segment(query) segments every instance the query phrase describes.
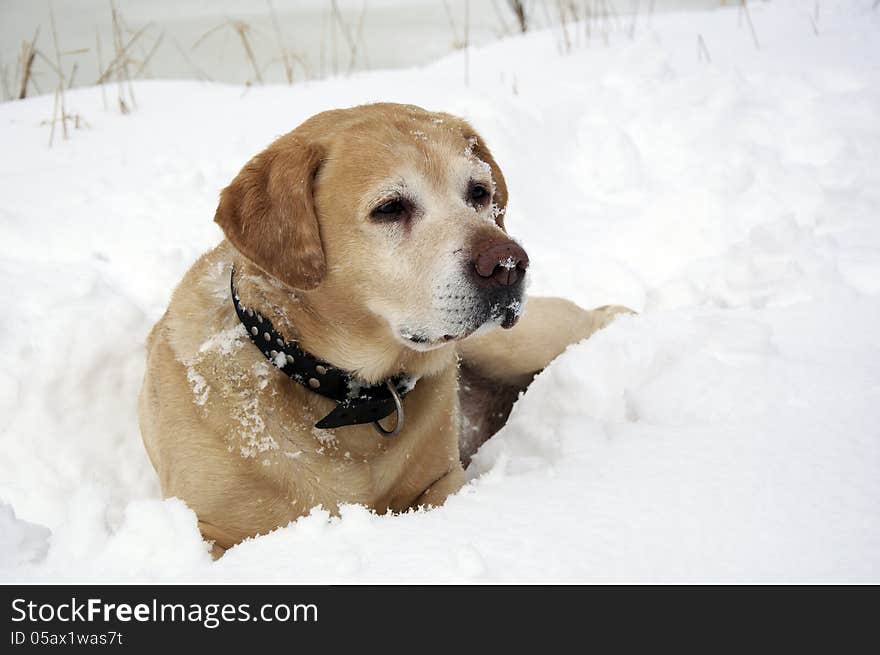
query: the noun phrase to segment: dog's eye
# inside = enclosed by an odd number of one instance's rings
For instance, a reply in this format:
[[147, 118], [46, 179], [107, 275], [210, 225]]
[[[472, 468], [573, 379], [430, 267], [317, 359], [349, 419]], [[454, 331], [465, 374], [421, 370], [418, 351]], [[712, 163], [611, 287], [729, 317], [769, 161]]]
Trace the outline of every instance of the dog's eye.
[[383, 203], [372, 210], [371, 215], [375, 218], [382, 220], [394, 220], [403, 216], [407, 213], [408, 209], [404, 200], [400, 199], [393, 199]]
[[484, 205], [489, 201], [491, 194], [485, 185], [477, 183], [471, 185], [468, 192], [468, 198], [470, 202], [476, 205]]

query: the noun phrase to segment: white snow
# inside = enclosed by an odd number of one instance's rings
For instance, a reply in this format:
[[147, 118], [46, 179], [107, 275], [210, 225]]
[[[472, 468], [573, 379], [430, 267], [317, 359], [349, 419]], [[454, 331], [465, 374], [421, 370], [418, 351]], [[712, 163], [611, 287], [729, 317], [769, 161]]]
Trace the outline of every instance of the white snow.
[[[183, 82], [138, 83], [139, 109], [128, 117], [103, 111], [100, 89], [76, 89], [67, 104], [91, 125], [47, 149], [51, 96], [0, 105], [0, 307], [0, 581], [483, 582], [880, 581], [880, 20], [870, 0], [826, 1], [814, 33], [809, 2], [749, 3], [761, 50], [732, 9], [703, 14], [656, 15], [630, 39], [619, 33], [560, 55], [558, 33], [538, 32], [470, 51], [470, 87], [463, 87], [461, 52], [423, 69], [379, 72], [303, 85], [250, 88]], [[379, 517], [349, 505], [337, 519], [318, 509], [294, 524], [236, 547], [215, 564], [200, 539], [194, 514], [178, 499], [162, 500], [136, 425], [136, 399], [143, 372], [145, 335], [167, 305], [172, 288], [197, 256], [221, 239], [212, 219], [219, 189], [265, 144], [319, 110], [377, 100], [403, 101], [463, 115], [482, 133], [505, 172], [512, 200], [504, 222], [530, 253], [533, 293], [563, 295], [585, 306], [624, 304], [639, 310], [565, 353], [542, 374], [516, 406], [508, 425], [481, 449], [468, 471], [469, 485], [439, 510]], [[239, 330], [206, 347], [234, 348], [244, 341]], [[249, 444], [255, 456], [270, 444], [255, 434]], [[713, 61], [697, 57], [697, 35], [701, 35]]]
[[187, 369], [187, 379], [191, 386], [194, 397], [194, 401], [197, 405], [202, 406], [206, 404], [210, 391], [210, 387], [207, 383], [206, 379], [190, 366]]

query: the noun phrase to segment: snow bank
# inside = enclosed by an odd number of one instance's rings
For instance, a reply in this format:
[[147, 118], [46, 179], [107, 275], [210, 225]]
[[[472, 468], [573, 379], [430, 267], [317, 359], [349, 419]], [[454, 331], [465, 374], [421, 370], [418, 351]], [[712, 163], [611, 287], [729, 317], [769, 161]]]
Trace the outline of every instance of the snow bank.
[[[638, 27], [634, 40], [616, 34], [560, 56], [558, 33], [536, 33], [471, 52], [469, 88], [463, 88], [461, 54], [423, 69], [371, 74], [292, 87], [242, 88], [186, 82], [143, 83], [135, 87], [140, 109], [130, 117], [103, 112], [100, 89], [75, 90], [67, 103], [91, 125], [47, 150], [51, 97], [0, 105], [3, 158], [0, 162], [0, 303], [4, 308], [0, 363], [0, 579], [26, 581], [119, 580], [328, 582], [571, 581], [880, 581], [880, 216], [880, 15], [865, 1], [823, 2], [816, 35], [808, 19], [813, 3], [783, 2], [749, 6], [762, 49], [756, 50], [735, 11], [659, 16]], [[211, 220], [219, 190], [254, 152], [316, 111], [376, 100], [406, 101], [467, 116], [482, 131], [504, 168], [512, 194], [506, 224], [528, 247], [534, 273], [532, 293], [564, 295], [586, 306], [620, 302], [640, 311], [565, 353], [539, 377], [515, 408], [509, 424], [476, 455], [466, 488], [438, 510], [380, 517], [354, 506], [332, 519], [320, 509], [292, 525], [240, 545], [214, 564], [200, 540], [193, 513], [178, 499], [161, 500], [136, 427], [135, 401], [143, 370], [143, 341], [187, 266], [221, 237]], [[697, 59], [697, 34], [701, 34], [713, 61]]]

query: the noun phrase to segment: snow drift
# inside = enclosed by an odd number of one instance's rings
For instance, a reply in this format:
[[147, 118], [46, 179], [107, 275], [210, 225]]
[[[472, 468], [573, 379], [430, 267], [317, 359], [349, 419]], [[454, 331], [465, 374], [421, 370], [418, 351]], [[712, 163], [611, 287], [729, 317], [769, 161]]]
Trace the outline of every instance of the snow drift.
[[[761, 50], [733, 11], [657, 16], [638, 24], [634, 39], [612, 33], [608, 47], [598, 37], [560, 55], [558, 33], [533, 33], [470, 52], [470, 85], [464, 88], [460, 53], [421, 70], [378, 72], [291, 87], [243, 88], [187, 82], [138, 83], [138, 110], [127, 117], [103, 111], [100, 89], [74, 90], [67, 101], [90, 125], [47, 150], [51, 96], [0, 105], [3, 157], [0, 163], [0, 306], [0, 581], [488, 582], [880, 581], [880, 45], [880, 14], [864, 1], [824, 2], [815, 32], [808, 17], [813, 3], [782, 2], [750, 7]], [[566, 296], [583, 305], [626, 304], [640, 311], [570, 349], [537, 378], [501, 432], [474, 457], [467, 486], [441, 509], [384, 517], [350, 505], [335, 519], [320, 508], [293, 524], [242, 544], [214, 564], [200, 539], [193, 513], [179, 499], [162, 500], [138, 433], [135, 406], [144, 364], [144, 339], [188, 265], [221, 237], [211, 220], [218, 192], [253, 153], [318, 110], [380, 100], [407, 102], [464, 115], [487, 137], [512, 189], [506, 225], [530, 250], [533, 292]], [[698, 33], [712, 57], [697, 59]]]

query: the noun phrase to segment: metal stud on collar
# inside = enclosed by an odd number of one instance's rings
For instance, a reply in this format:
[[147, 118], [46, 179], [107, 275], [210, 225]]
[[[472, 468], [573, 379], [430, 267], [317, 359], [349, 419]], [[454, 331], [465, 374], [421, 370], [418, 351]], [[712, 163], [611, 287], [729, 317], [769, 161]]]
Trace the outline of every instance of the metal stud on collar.
[[404, 423], [404, 411], [401, 398], [395, 386], [390, 380], [386, 380], [386, 385], [390, 392], [395, 403], [396, 411], [396, 424], [392, 430], [386, 430], [377, 419], [373, 424], [377, 432], [384, 436], [389, 437], [396, 436], [402, 430]]

